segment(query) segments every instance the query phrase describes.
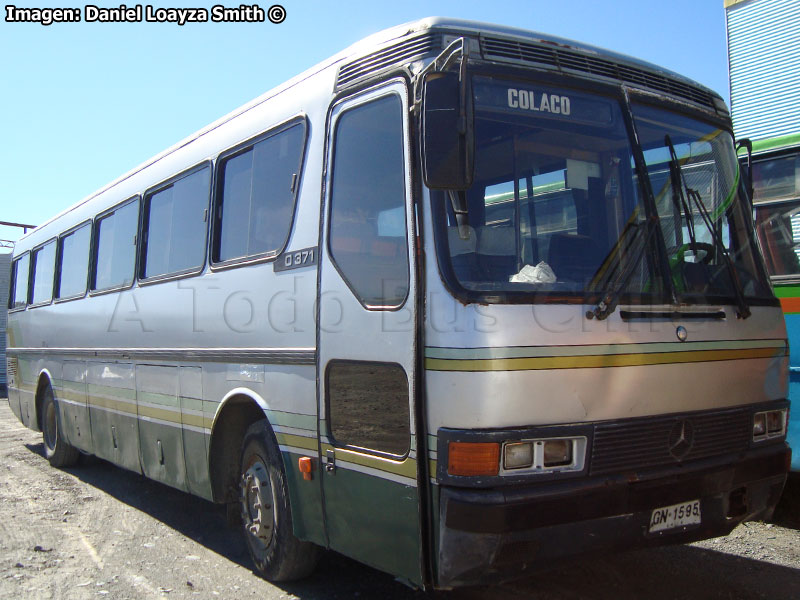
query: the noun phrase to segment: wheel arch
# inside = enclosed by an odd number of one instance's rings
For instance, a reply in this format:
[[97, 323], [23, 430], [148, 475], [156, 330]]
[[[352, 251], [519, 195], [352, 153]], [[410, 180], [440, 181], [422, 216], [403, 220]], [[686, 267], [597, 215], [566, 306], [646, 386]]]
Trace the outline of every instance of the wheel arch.
[[216, 412], [212, 426], [208, 449], [209, 475], [213, 501], [219, 503], [230, 503], [238, 500], [238, 480], [243, 438], [248, 428], [257, 421], [265, 420], [274, 442], [275, 437], [267, 415], [268, 405], [264, 398], [247, 388], [237, 388], [229, 392], [222, 400]]
[[49, 386], [53, 391], [54, 399], [55, 397], [55, 390], [53, 389], [52, 376], [48, 369], [44, 368], [40, 372], [37, 379], [36, 391], [34, 404], [35, 408], [35, 420], [36, 430], [42, 432], [42, 407], [44, 390]]

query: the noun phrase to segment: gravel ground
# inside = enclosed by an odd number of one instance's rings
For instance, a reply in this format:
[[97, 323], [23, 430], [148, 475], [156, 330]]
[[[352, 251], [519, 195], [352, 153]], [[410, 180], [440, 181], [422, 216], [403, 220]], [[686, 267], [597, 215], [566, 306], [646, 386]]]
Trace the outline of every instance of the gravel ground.
[[[98, 599], [173, 598], [362, 599], [395, 600], [427, 597], [393, 581], [391, 577], [332, 553], [325, 554], [315, 575], [301, 583], [275, 586], [255, 576], [239, 535], [226, 527], [224, 509], [97, 460], [89, 460], [76, 468], [61, 471], [50, 467], [44, 458], [40, 435], [21, 426], [4, 401], [0, 403], [0, 598]], [[772, 524], [751, 523], [738, 527], [730, 536], [687, 545], [632, 552], [581, 561], [512, 584], [435, 594], [440, 599], [491, 600], [606, 598], [610, 599], [737, 598], [800, 599], [800, 478], [791, 480]]]

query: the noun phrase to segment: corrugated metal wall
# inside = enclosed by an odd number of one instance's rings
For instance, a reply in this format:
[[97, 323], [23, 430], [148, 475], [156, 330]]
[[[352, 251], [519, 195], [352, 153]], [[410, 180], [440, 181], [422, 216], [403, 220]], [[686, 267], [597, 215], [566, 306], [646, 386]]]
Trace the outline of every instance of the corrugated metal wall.
[[726, 11], [732, 115], [736, 137], [748, 137], [754, 140], [792, 133], [800, 132], [800, 0], [753, 0], [734, 2], [726, 0]]
[[7, 311], [10, 275], [10, 270], [12, 254], [8, 253], [0, 253], [0, 396], [4, 396], [7, 392], [6, 356], [5, 352], [6, 346]]

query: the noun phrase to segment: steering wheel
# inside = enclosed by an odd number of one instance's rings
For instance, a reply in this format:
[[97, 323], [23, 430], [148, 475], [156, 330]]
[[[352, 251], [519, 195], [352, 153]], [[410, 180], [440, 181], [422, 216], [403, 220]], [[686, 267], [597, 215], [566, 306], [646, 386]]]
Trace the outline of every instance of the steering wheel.
[[687, 252], [692, 252], [696, 257], [698, 252], [703, 252], [704, 254], [699, 262], [703, 264], [710, 264], [714, 258], [717, 250], [713, 244], [702, 242], [691, 242], [686, 244], [682, 248], [683, 252], [682, 257], [684, 257]]

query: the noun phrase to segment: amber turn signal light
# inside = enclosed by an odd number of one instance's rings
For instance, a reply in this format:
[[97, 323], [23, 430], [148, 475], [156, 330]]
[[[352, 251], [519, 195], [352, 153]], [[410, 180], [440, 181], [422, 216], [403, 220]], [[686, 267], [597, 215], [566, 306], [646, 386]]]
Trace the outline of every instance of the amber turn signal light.
[[303, 479], [308, 481], [312, 480], [312, 474], [313, 462], [310, 457], [300, 457], [298, 460], [298, 466], [299, 470], [303, 475]]
[[500, 443], [484, 443], [450, 442], [448, 449], [448, 474], [461, 476], [497, 475], [499, 471]]

